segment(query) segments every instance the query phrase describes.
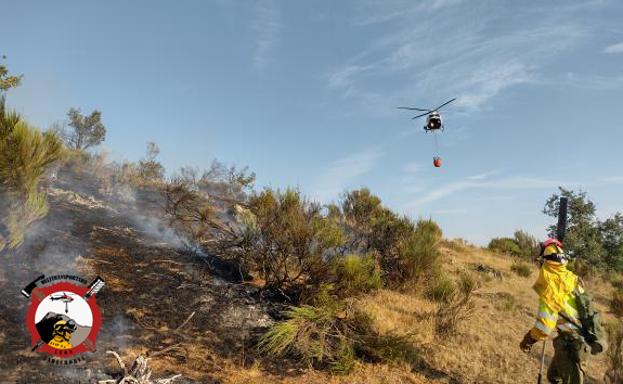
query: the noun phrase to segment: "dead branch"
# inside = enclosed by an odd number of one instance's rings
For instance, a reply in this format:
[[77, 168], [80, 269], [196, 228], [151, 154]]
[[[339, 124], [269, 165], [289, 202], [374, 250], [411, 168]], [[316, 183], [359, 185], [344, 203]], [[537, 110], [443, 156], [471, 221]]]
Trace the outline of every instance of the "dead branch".
[[103, 380], [98, 382], [98, 384], [169, 384], [182, 376], [180, 373], [169, 378], [152, 380], [151, 378], [152, 372], [148, 365], [149, 359], [139, 354], [134, 361], [129, 371], [128, 371], [124, 362], [116, 352], [112, 351], [106, 351], [106, 353], [114, 356], [122, 369], [123, 369], [123, 376], [117, 380]]
[[186, 319], [182, 324], [175, 329], [175, 332], [181, 331], [179, 330], [184, 327], [192, 318], [195, 314], [195, 311], [193, 311]]
[[106, 351], [106, 354], [110, 354], [114, 356], [116, 359], [119, 365], [123, 371], [124, 372], [124, 376], [127, 375], [128, 372], [126, 367], [122, 359], [121, 358], [116, 352], [112, 351], [108, 350], [110, 351]]

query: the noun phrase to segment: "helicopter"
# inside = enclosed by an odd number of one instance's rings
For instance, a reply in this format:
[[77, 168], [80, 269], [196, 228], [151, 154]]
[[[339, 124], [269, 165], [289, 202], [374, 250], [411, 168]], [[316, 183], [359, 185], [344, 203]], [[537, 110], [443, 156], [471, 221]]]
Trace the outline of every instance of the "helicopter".
[[426, 125], [423, 127], [426, 132], [438, 130], [444, 131], [444, 127], [441, 115], [438, 110], [456, 100], [456, 97], [450, 100], [433, 109], [426, 109], [411, 107], [397, 107], [398, 109], [402, 109], [416, 111], [425, 112], [421, 114], [413, 117], [412, 119], [416, 119], [428, 115]]
[[59, 300], [64, 303], [65, 303], [65, 313], [68, 313], [68, 304], [74, 301], [74, 299], [68, 295], [66, 294], [68, 293], [63, 292], [63, 294], [58, 296], [54, 296], [50, 297], [50, 300], [53, 301]]
[[[426, 125], [422, 128], [426, 131], [426, 133], [430, 132], [443, 131], [444, 127], [442, 117], [439, 111], [441, 108], [451, 103], [457, 99], [454, 98], [433, 109], [425, 109], [413, 107], [397, 107], [398, 109], [402, 109], [414, 111], [425, 112], [421, 114], [413, 117], [412, 120], [417, 119], [424, 116], [428, 116], [427, 117]], [[436, 154], [433, 158], [433, 165], [437, 168], [441, 167], [441, 158], [439, 155], [439, 147], [436, 135], [434, 135], [435, 140]]]

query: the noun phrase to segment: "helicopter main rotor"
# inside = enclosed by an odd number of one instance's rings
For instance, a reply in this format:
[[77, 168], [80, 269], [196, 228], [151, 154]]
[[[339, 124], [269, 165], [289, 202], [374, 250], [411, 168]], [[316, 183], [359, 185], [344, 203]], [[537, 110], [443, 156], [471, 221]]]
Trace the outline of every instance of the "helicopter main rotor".
[[456, 100], [456, 98], [454, 98], [450, 100], [433, 109], [428, 110], [426, 109], [419, 108], [413, 107], [396, 107], [399, 109], [411, 110], [416, 111], [425, 112], [423, 113], [412, 118], [412, 119], [416, 119], [430, 114], [434, 112], [438, 112], [438, 110]]

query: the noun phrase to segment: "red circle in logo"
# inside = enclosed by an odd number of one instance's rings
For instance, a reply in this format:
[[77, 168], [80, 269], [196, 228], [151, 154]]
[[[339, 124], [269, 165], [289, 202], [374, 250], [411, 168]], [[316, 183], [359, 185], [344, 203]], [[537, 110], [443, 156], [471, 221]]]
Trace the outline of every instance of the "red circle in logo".
[[[35, 288], [31, 295], [31, 302], [26, 317], [26, 324], [31, 336], [31, 344], [34, 350], [49, 354], [57, 358], [67, 358], [84, 352], [95, 351], [96, 340], [102, 321], [101, 314], [95, 296], [91, 296], [87, 299], [83, 297], [88, 292], [88, 287], [80, 286], [67, 282], [59, 282], [48, 286]], [[55, 348], [42, 339], [35, 323], [35, 318], [38, 307], [47, 297], [56, 293], [67, 296], [67, 291], [80, 297], [87, 303], [91, 313], [92, 319], [92, 323], [87, 337], [78, 344], [66, 349]]]

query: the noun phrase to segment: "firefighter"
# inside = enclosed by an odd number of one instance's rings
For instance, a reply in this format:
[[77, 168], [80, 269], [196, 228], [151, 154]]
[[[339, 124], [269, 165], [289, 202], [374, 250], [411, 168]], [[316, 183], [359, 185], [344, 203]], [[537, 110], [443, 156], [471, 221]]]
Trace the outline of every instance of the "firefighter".
[[53, 336], [52, 340], [50, 340], [48, 344], [54, 348], [59, 349], [70, 349], [74, 346], [69, 342], [72, 334], [77, 328], [74, 321], [70, 319], [69, 321], [61, 320], [57, 321], [54, 325], [52, 334]]
[[532, 329], [527, 332], [520, 344], [520, 348], [528, 354], [536, 342], [546, 340], [556, 327], [558, 333], [553, 342], [555, 352], [547, 372], [547, 377], [550, 383], [561, 384], [583, 384], [585, 375], [584, 371], [586, 360], [589, 354], [596, 354], [602, 352], [605, 348], [605, 342], [603, 338], [603, 329], [600, 323], [598, 313], [592, 309], [589, 296], [585, 293], [580, 280], [574, 273], [567, 269], [568, 258], [564, 251], [560, 242], [555, 239], [548, 239], [541, 246], [541, 255], [544, 260], [537, 280], [533, 287], [539, 296], [539, 305], [536, 321]]

